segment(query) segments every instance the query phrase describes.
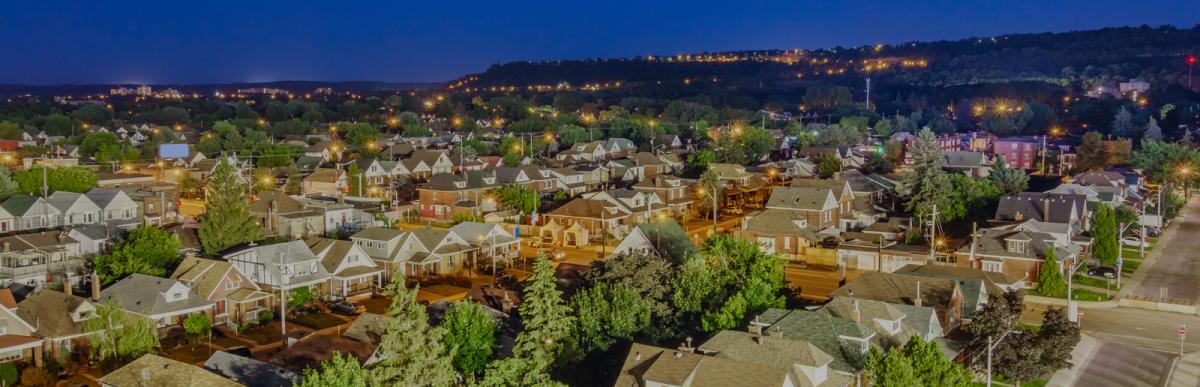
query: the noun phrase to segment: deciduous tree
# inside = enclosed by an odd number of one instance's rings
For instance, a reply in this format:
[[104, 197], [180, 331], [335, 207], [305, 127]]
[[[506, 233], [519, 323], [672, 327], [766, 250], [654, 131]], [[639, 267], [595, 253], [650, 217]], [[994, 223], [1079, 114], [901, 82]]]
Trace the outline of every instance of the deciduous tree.
[[306, 368], [298, 387], [368, 387], [367, 373], [362, 368], [357, 359], [352, 355], [335, 352], [330, 359], [321, 363], [320, 367]]
[[444, 321], [441, 326], [446, 332], [444, 339], [446, 348], [454, 348], [453, 365], [457, 370], [465, 375], [474, 375], [483, 371], [493, 356], [493, 348], [495, 344], [496, 323], [485, 311], [481, 305], [468, 300], [455, 304], [447, 313]]
[[167, 274], [166, 270], [178, 263], [180, 258], [178, 252], [182, 246], [176, 235], [157, 227], [140, 227], [129, 234], [126, 238], [115, 243], [109, 253], [97, 255], [93, 260], [93, 264], [96, 271], [103, 283], [111, 283], [130, 274], [137, 273], [161, 277]]

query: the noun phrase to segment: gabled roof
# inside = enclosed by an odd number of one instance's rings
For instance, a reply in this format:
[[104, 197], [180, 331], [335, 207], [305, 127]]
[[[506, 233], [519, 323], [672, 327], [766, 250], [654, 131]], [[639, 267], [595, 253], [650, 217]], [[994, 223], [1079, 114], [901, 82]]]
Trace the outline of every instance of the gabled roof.
[[629, 349], [614, 386], [619, 387], [640, 387], [652, 382], [664, 383], [668, 385], [689, 385], [693, 387], [724, 386], [757, 387], [777, 387], [787, 385], [789, 370], [769, 367], [757, 364], [720, 357], [700, 355], [689, 351], [683, 351], [633, 343]]
[[718, 357], [757, 364], [777, 369], [792, 369], [796, 365], [802, 365], [812, 367], [820, 367], [834, 362], [834, 357], [816, 346], [800, 338], [785, 338], [774, 337], [770, 335], [756, 335], [748, 332], [727, 330], [720, 332], [701, 345], [698, 349], [703, 353], [712, 353]]
[[836, 206], [833, 191], [829, 189], [798, 187], [775, 187], [772, 191], [767, 203], [767, 208], [803, 210], [808, 210], [817, 211], [830, 209]]
[[271, 212], [276, 215], [298, 212], [303, 211], [305, 207], [304, 203], [287, 195], [280, 191], [274, 190], [267, 190], [256, 193], [257, 199], [250, 204], [249, 212], [264, 213]]
[[744, 230], [765, 235], [781, 235], [797, 236], [810, 241], [818, 241], [824, 239], [817, 236], [813, 231], [806, 227], [802, 228], [795, 222], [799, 220], [808, 220], [805, 217], [793, 215], [790, 211], [777, 209], [768, 209], [748, 215], [747, 217]]
[[[1079, 253], [1082, 249], [1078, 245], [1070, 244], [1059, 247], [1055, 246], [1056, 237], [1046, 233], [1023, 230], [1012, 230], [1004, 228], [979, 229], [979, 236], [976, 240], [975, 251], [976, 255], [1006, 258], [1021, 258], [1029, 260], [1042, 260], [1048, 251], [1054, 249], [1056, 258], [1060, 262]], [[1026, 242], [1023, 251], [1011, 251], [1008, 247], [1009, 240]], [[960, 255], [970, 250], [970, 243], [959, 250]]]
[[[625, 216], [629, 214], [623, 209], [605, 200], [597, 200], [581, 198], [577, 198], [547, 213], [547, 215], [595, 219], [599, 219], [603, 217], [613, 219]], [[614, 213], [601, 214], [608, 208], [615, 208], [618, 210]]]
[[363, 313], [346, 329], [342, 336], [375, 346], [380, 343], [389, 323], [393, 318], [388, 316], [371, 313]]
[[1055, 223], [1071, 223], [1076, 213], [1075, 201], [1064, 198], [1060, 198], [1049, 195], [1028, 196], [1003, 196], [998, 203], [994, 219], [1004, 221], [1036, 220]]
[[284, 368], [258, 360], [240, 356], [224, 351], [215, 351], [202, 366], [207, 370], [236, 382], [242, 383], [249, 387], [284, 387], [298, 384], [301, 378], [300, 374]]
[[148, 316], [170, 313], [211, 306], [212, 302], [191, 292], [182, 300], [170, 301], [164, 296], [175, 284], [179, 284], [177, 280], [156, 277], [135, 273], [115, 283], [101, 291], [100, 303], [115, 300], [124, 310]]
[[200, 367], [152, 354], [147, 354], [98, 379], [101, 385], [120, 387], [163, 386], [182, 387], [231, 387], [243, 385], [207, 371]]
[[305, 181], [335, 183], [343, 176], [338, 170], [331, 168], [318, 168], [304, 178]]
[[890, 273], [874, 272], [864, 272], [855, 280], [850, 282], [831, 293], [830, 296], [852, 296], [858, 298], [875, 300], [895, 304], [915, 305], [917, 301], [919, 288], [921, 305], [934, 307], [941, 317], [945, 315], [952, 299], [956, 292], [961, 292], [956, 280], [923, 278]]
[[17, 315], [23, 320], [36, 328], [35, 332], [38, 336], [48, 338], [73, 336], [84, 333], [86, 319], [77, 322], [72, 319], [71, 313], [88, 303], [88, 300], [82, 297], [48, 289], [41, 289], [27, 297], [15, 306]]
[[680, 225], [673, 220], [644, 223], [636, 225], [637, 230], [652, 244], [657, 245], [656, 249], [659, 255], [675, 263], [682, 263], [689, 256], [698, 252], [697, 248], [688, 237]]
[[[229, 262], [222, 260], [217, 260], [188, 256], [183, 259], [170, 278], [181, 281], [190, 286], [193, 292], [202, 297], [207, 298], [216, 290], [221, 281], [234, 271], [239, 270]], [[262, 290], [255, 284], [251, 282], [240, 286], [258, 290]]]
[[86, 196], [101, 208], [106, 208], [114, 201], [123, 196], [127, 199], [131, 200], [124, 191], [115, 189], [95, 188], [87, 192]]
[[861, 344], [850, 342], [846, 339], [870, 340], [875, 334], [874, 330], [867, 326], [848, 319], [807, 310], [770, 309], [755, 318], [751, 324], [761, 324], [765, 336], [770, 336], [775, 332], [783, 333], [781, 340], [805, 343], [815, 347], [834, 370], [851, 373], [857, 373], [863, 369], [862, 357], [858, 356], [850, 356], [846, 354], [861, 354]]

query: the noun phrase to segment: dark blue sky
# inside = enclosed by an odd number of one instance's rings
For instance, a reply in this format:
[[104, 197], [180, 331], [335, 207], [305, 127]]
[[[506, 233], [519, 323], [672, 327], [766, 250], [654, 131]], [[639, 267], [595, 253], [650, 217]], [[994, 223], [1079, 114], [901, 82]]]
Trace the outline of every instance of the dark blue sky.
[[1007, 33], [1057, 31], [1141, 24], [1190, 27], [1200, 21], [1200, 9], [1193, 0], [987, 1], [891, 1], [872, 4], [862, 1], [570, 1], [395, 1], [372, 3], [352, 1], [213, 1], [195, 2], [173, 1], [4, 1], [0, 7], [0, 83], [189, 83], [284, 80], [343, 80], [440, 81], [484, 69], [491, 63], [517, 60], [624, 56], [741, 49], [782, 48], [813, 48], [993, 35]]

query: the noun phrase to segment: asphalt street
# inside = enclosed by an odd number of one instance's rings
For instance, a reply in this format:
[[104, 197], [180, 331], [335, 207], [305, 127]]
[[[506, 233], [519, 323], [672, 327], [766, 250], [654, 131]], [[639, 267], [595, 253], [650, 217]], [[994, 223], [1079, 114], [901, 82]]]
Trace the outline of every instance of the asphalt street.
[[[1188, 203], [1181, 215], [1173, 226], [1178, 228], [1169, 239], [1159, 240], [1156, 248], [1161, 250], [1153, 265], [1142, 269], [1145, 273], [1141, 283], [1129, 293], [1129, 297], [1165, 302], [1174, 302], [1188, 304], [1194, 304], [1200, 301], [1200, 259], [1197, 259], [1200, 254], [1200, 221], [1200, 198], [1194, 197]], [[1161, 299], [1163, 289], [1166, 289], [1166, 299]]]

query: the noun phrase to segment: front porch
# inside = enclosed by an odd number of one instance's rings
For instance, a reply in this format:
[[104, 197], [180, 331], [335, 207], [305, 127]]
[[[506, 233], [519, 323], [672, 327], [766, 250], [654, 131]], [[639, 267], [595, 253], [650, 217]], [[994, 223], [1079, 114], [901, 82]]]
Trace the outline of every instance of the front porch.
[[330, 295], [337, 297], [345, 298], [370, 293], [383, 286], [383, 268], [375, 267], [354, 267], [340, 272], [334, 275]]

